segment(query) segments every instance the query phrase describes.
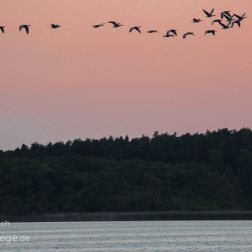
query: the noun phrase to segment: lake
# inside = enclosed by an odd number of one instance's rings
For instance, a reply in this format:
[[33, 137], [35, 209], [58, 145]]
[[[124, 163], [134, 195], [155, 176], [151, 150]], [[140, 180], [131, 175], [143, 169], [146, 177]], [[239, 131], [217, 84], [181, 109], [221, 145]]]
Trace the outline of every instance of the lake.
[[[1, 239], [0, 248], [1, 252], [13, 251], [24, 252], [77, 252], [82, 251], [95, 252], [110, 252], [108, 251], [123, 252], [168, 251], [177, 252], [195, 252], [199, 251], [210, 252], [216, 251], [221, 252], [252, 252], [252, 221], [142, 221], [128, 222], [79, 222], [57, 223], [12, 223], [8, 226], [0, 226]], [[3, 240], [11, 237], [16, 241], [8, 242]], [[22, 241], [26, 238], [30, 238], [28, 240]]]

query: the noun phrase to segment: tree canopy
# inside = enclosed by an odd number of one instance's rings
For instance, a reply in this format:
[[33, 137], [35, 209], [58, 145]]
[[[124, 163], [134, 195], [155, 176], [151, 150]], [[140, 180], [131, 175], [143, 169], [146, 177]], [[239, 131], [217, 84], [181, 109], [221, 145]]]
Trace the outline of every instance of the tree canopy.
[[221, 130], [199, 134], [186, 134], [179, 136], [175, 134], [160, 134], [156, 131], [152, 137], [145, 136], [131, 139], [125, 137], [78, 140], [44, 145], [35, 143], [30, 146], [23, 145], [14, 151], [0, 151], [0, 186], [1, 190], [0, 205], [0, 214], [9, 214], [16, 215], [27, 214], [81, 212], [140, 211], [199, 210], [252, 210], [252, 131], [248, 129], [235, 130], [221, 129]]

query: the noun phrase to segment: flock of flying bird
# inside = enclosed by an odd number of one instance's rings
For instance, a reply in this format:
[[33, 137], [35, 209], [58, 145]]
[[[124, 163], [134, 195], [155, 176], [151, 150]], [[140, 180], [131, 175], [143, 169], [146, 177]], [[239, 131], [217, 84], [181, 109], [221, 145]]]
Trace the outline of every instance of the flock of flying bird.
[[[220, 14], [220, 18], [212, 20], [212, 25], [216, 24], [216, 23], [220, 25], [223, 29], [228, 29], [232, 28], [236, 25], [241, 28], [241, 22], [246, 18], [246, 13], [245, 13], [241, 15], [234, 14], [236, 13], [231, 14], [231, 11], [222, 11]], [[172, 37], [177, 37], [178, 33], [176, 29], [171, 29], [167, 31], [163, 37], [169, 38]], [[23, 31], [27, 33], [28, 35], [30, 32], [30, 26], [32, 26], [27, 24], [23, 24], [19, 26], [19, 31]], [[216, 17], [215, 13], [215, 9], [210, 10], [212, 11], [207, 11], [203, 9], [203, 11], [207, 18], [211, 18]], [[130, 27], [129, 31], [130, 33], [135, 32], [142, 33], [142, 31], [141, 26], [132, 26], [134, 27]], [[119, 22], [113, 21], [106, 22], [110, 24], [111, 24], [113, 28], [119, 28], [123, 26], [124, 25]], [[182, 35], [183, 39], [185, 39], [189, 36], [195, 36], [195, 32], [187, 32]], [[217, 31], [213, 29], [210, 29], [205, 31], [205, 35], [210, 34], [215, 35]], [[62, 26], [58, 24], [51, 24], [49, 27], [52, 29], [57, 29], [62, 28]], [[196, 24], [202, 22], [203, 22], [203, 20], [199, 18], [193, 18], [192, 23]], [[104, 26], [107, 23], [100, 23], [102, 24], [98, 24], [91, 26], [95, 29], [97, 29]], [[147, 33], [151, 34], [154, 33], [158, 33], [158, 30], [153, 29], [151, 30], [147, 30]], [[5, 34], [5, 26], [0, 26], [0, 31]]]
[[[236, 13], [231, 14], [231, 11], [222, 11], [219, 19], [215, 19], [212, 21], [212, 25], [216, 24], [217, 22], [222, 28], [223, 29], [228, 29], [232, 28], [236, 25], [240, 27], [241, 27], [241, 22], [246, 18], [246, 13], [245, 13], [241, 15], [234, 14]], [[179, 32], [175, 29], [170, 29], [162, 36], [167, 38], [172, 37], [177, 37]], [[215, 13], [215, 9], [210, 10], [212, 11], [207, 11], [203, 9], [203, 11], [207, 18], [211, 18], [216, 17]], [[135, 32], [142, 33], [141, 26], [132, 26], [134, 27], [130, 27], [129, 31], [130, 33]], [[108, 22], [110, 25], [111, 23], [113, 28], [118, 28], [124, 25], [119, 22], [114, 21], [110, 21]], [[187, 32], [182, 35], [183, 39], [185, 39], [189, 36], [195, 36], [195, 32]], [[209, 34], [216, 35], [217, 30], [212, 29], [210, 29], [205, 31], [205, 35]], [[196, 24], [202, 22], [203, 22], [203, 20], [199, 18], [192, 18], [192, 23]], [[93, 25], [93, 28], [97, 29], [105, 25], [106, 23], [103, 23], [99, 24]], [[151, 29], [153, 30], [147, 30], [147, 33], [158, 33], [158, 30], [157, 30]]]

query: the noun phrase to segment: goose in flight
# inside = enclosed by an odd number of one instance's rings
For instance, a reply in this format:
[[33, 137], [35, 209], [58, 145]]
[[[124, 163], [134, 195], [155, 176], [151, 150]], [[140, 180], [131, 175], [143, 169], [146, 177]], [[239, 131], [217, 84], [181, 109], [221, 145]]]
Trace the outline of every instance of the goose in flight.
[[19, 26], [19, 31], [22, 31], [24, 29], [28, 35], [30, 31], [30, 25], [24, 24]]
[[241, 21], [240, 20], [236, 20], [231, 23], [231, 27], [233, 28], [235, 24], [239, 26], [240, 28], [241, 26]]
[[170, 38], [168, 37], [175, 37], [175, 36], [174, 32], [173, 34], [171, 34], [171, 30], [166, 31], [168, 32], [162, 37]]
[[5, 26], [0, 26], [0, 29], [2, 33], [5, 33]]
[[135, 27], [131, 27], [129, 31], [130, 33], [134, 31], [134, 30], [140, 33], [142, 33], [140, 28], [142, 27], [140, 26], [133, 26]]
[[222, 26], [222, 29], [229, 29], [231, 25], [231, 22], [227, 23], [229, 24], [224, 24], [221, 19], [217, 19], [212, 21], [212, 25], [215, 23], [217, 23]]
[[194, 23], [198, 23], [202, 22], [202, 20], [197, 18], [193, 18], [192, 22]]
[[103, 24], [98, 24], [91, 26], [95, 29], [99, 28], [105, 25], [105, 23], [101, 23]]
[[148, 30], [147, 33], [158, 33], [158, 30]]
[[231, 18], [232, 20], [232, 14], [231, 16], [230, 11], [222, 11], [221, 14], [221, 18], [223, 18], [221, 19], [226, 18], [229, 22]]
[[206, 15], [208, 19], [209, 18], [216, 16], [214, 13], [215, 9], [214, 8], [209, 12], [203, 9], [203, 11]]
[[240, 21], [241, 21], [246, 18], [247, 18], [246, 15], [246, 13], [242, 14], [241, 16], [236, 14], [235, 14], [232, 16], [236, 18]]
[[185, 39], [189, 36], [194, 36], [196, 35], [192, 32], [188, 32], [183, 35], [183, 39]]
[[169, 29], [171, 30], [167, 31], [171, 33], [175, 36], [179, 35], [177, 34], [177, 30], [175, 29]]
[[220, 24], [222, 27], [222, 29], [227, 29], [231, 28], [231, 22], [230, 22], [227, 24], [222, 23], [222, 21], [220, 20], [215, 21]]
[[214, 35], [215, 36], [217, 31], [215, 30], [207, 30], [205, 33], [205, 35], [210, 34]]
[[50, 25], [51, 29], [57, 29], [63, 27], [61, 25], [57, 24], [52, 24]]
[[121, 24], [118, 22], [112, 21], [107, 22], [113, 25], [113, 28], [118, 28], [124, 25], [122, 24]]
[[213, 24], [218, 23], [222, 21], [221, 19], [216, 19], [212, 21], [212, 25], [215, 25]]

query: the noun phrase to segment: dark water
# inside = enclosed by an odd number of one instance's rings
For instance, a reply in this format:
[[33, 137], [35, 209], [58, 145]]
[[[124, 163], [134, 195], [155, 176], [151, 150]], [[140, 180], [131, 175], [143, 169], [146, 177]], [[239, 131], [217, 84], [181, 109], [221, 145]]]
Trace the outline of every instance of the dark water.
[[121, 252], [150, 251], [195, 252], [199, 251], [210, 252], [216, 251], [221, 252], [252, 252], [252, 221], [179, 221], [137, 222], [82, 222], [60, 223], [12, 223], [7, 227], [0, 227], [1, 236], [17, 236], [19, 239], [25, 236], [30, 238], [30, 241], [22, 242], [24, 241], [0, 242], [0, 251], [5, 252], [9, 251], [30, 252], [71, 252], [86, 251], [91, 252], [98, 251], [102, 252], [109, 251]]

